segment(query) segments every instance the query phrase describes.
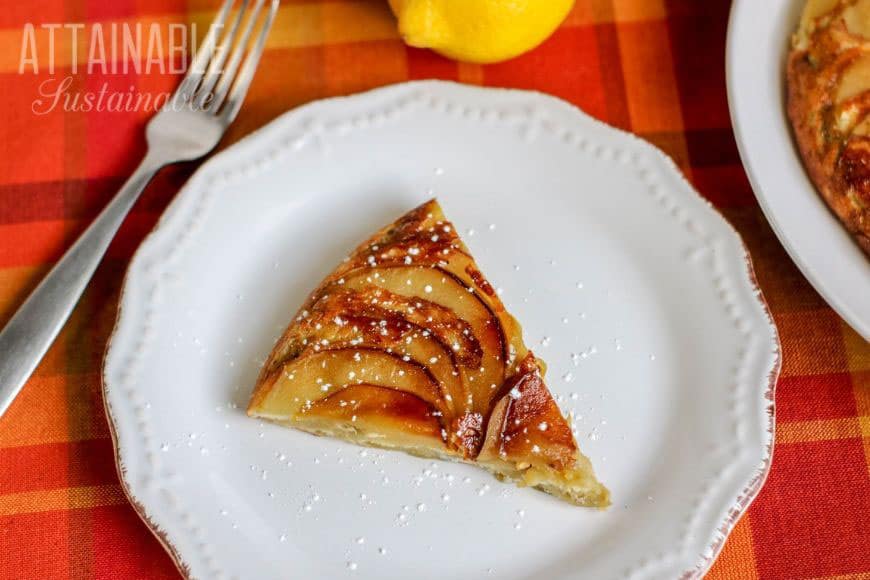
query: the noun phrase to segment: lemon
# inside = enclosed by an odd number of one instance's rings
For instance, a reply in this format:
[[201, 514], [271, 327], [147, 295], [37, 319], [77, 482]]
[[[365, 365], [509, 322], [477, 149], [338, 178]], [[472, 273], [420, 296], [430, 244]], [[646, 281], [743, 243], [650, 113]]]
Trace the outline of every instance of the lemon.
[[574, 0], [389, 0], [390, 5], [398, 20], [399, 32], [406, 43], [412, 46], [432, 49], [447, 57], [466, 62], [489, 63], [509, 59], [530, 50], [548, 38], [564, 19], [572, 7]]

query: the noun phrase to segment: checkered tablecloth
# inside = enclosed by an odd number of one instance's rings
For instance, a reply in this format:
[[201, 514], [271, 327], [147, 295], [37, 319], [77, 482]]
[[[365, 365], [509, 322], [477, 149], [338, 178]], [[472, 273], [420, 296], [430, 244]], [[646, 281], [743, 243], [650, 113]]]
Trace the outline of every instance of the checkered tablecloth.
[[[315, 99], [412, 79], [441, 78], [473, 84], [534, 89], [564, 98], [596, 117], [648, 139], [671, 155], [695, 186], [737, 227], [750, 249], [758, 277], [782, 336], [783, 364], [776, 395], [777, 423], [774, 462], [766, 487], [733, 532], [709, 577], [715, 579], [870, 578], [870, 347], [823, 302], [793, 265], [760, 212], [738, 158], [725, 97], [724, 51], [729, 2], [722, 0], [579, 0], [565, 24], [542, 47], [513, 61], [489, 66], [458, 64], [400, 43], [385, 0], [284, 0], [253, 88], [226, 142], [233, 142], [290, 108]], [[0, 578], [174, 578], [178, 575], [171, 561], [127, 503], [118, 482], [101, 396], [100, 363], [114, 321], [121, 278], [134, 250], [196, 165], [166, 169], [150, 187], [124, 226], [74, 315], [27, 386], [0, 422]], [[203, 31], [214, 12], [214, 3], [203, 0], [5, 0], [0, 7], [0, 323], [4, 322], [130, 173], [143, 151], [143, 126], [150, 113], [51, 109], [40, 91], [45, 81], [70, 76], [72, 90], [98, 90], [105, 82], [111, 91], [160, 92], [174, 88], [178, 76], [166, 71], [116, 73], [73, 69], [69, 29], [56, 30], [54, 73], [49, 72], [50, 38], [46, 23], [84, 23], [89, 28], [98, 23], [197, 23]], [[19, 72], [26, 23], [34, 23], [39, 72], [29, 63]]]

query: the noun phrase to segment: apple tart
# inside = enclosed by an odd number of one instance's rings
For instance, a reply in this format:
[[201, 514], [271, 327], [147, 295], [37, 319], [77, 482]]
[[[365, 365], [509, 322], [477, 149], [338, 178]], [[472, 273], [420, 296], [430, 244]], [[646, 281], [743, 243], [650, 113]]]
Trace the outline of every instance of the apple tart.
[[870, 257], [870, 0], [807, 0], [799, 27], [792, 39], [792, 47], [787, 64], [788, 112], [800, 151], [809, 175], [830, 208], [836, 214], [864, 251]]
[[249, 415], [312, 433], [382, 448], [401, 450], [415, 455], [474, 463], [492, 472], [496, 477], [536, 488], [582, 506], [606, 507], [610, 503], [608, 490], [596, 479], [589, 460], [580, 452], [569, 425], [543, 381], [545, 367], [523, 343], [520, 326], [508, 312], [435, 200], [430, 200], [371, 236], [313, 291], [278, 341], [263, 366], [247, 410]]

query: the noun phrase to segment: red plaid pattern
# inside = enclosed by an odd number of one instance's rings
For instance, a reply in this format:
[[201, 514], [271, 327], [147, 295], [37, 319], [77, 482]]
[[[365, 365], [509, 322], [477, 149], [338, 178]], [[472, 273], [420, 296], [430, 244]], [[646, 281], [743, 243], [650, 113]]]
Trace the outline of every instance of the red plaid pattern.
[[[751, 251], [759, 279], [781, 333], [784, 365], [777, 389], [777, 433], [773, 467], [767, 484], [734, 531], [708, 577], [715, 579], [870, 578], [870, 347], [825, 305], [789, 260], [758, 208], [738, 158], [725, 97], [724, 46], [729, 4], [723, 0], [579, 0], [563, 26], [539, 48], [510, 62], [486, 66], [459, 64], [401, 44], [385, 1], [369, 0], [284, 0], [263, 61], [246, 103], [226, 142], [231, 143], [289, 109], [311, 100], [411, 79], [440, 78], [475, 84], [534, 89], [554, 94], [611, 124], [643, 136], [670, 154], [701, 193], [719, 208], [743, 236]], [[126, 502], [117, 480], [100, 391], [100, 362], [114, 319], [120, 283], [130, 256], [195, 166], [183, 165], [164, 171], [146, 192], [119, 235], [68, 325], [0, 425], [0, 578], [175, 578], [177, 574], [172, 562]], [[0, 16], [0, 321], [4, 323], [51, 265], [117, 189], [142, 154], [145, 112], [32, 112], [41, 83], [52, 77], [42, 65], [39, 74], [18, 71], [24, 24], [35, 23], [38, 54], [48, 55], [48, 38], [40, 23], [196, 23], [202, 34], [214, 13], [212, 0], [33, 0], [4, 3]], [[95, 90], [105, 81], [112, 90], [170, 91], [178, 80], [171, 74], [88, 74], [80, 68], [72, 77], [73, 87]], [[58, 34], [54, 78], [71, 74], [72, 57], [66, 36]]]

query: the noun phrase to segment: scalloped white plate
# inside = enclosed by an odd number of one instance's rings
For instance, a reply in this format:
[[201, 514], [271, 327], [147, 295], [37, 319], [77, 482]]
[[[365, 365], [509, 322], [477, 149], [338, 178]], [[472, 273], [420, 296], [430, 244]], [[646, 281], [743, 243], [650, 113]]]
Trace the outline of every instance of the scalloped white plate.
[[738, 147], [754, 192], [771, 226], [792, 259], [822, 297], [866, 340], [870, 340], [870, 261], [820, 197], [805, 171], [791, 131], [785, 108], [785, 64], [791, 35], [797, 27], [805, 1], [789, 0], [738, 0], [733, 3], [728, 27], [727, 66], [728, 101]]
[[[744, 246], [732, 228], [692, 190], [669, 160], [652, 146], [593, 120], [564, 102], [539, 94], [430, 82], [399, 85], [352, 97], [318, 102], [291, 112], [206, 163], [187, 184], [135, 256], [126, 278], [117, 326], [104, 362], [105, 397], [124, 486], [134, 505], [188, 576], [203, 578], [661, 578], [700, 575], [716, 555], [728, 531], [759, 489], [769, 466], [773, 424], [772, 390], [780, 359], [777, 336], [755, 284]], [[614, 495], [614, 506], [602, 512], [574, 507], [536, 491], [506, 485], [471, 467], [364, 449], [251, 420], [242, 413], [261, 362], [304, 296], [360, 239], [431, 195], [436, 194], [507, 305], [523, 323], [528, 344], [549, 363], [548, 382], [565, 412], [573, 412], [579, 442]]]

